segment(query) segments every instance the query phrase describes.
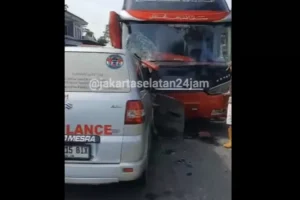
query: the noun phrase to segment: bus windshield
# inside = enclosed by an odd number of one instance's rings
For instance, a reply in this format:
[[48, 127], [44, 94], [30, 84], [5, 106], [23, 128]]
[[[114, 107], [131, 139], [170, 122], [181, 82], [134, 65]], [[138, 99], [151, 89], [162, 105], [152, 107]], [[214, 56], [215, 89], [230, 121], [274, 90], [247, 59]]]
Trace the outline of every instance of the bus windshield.
[[126, 43], [126, 47], [131, 53], [136, 54], [143, 59], [155, 61], [166, 61], [162, 56], [166, 54], [171, 55], [168, 61], [176, 60], [180, 60], [180, 58], [186, 58], [185, 61], [188, 60], [195, 62], [226, 62], [228, 54], [227, 49], [228, 39], [227, 41], [228, 27], [220, 24], [216, 25], [190, 24], [173, 24], [157, 23], [153, 24], [145, 23], [129, 22], [127, 24], [129, 32]]

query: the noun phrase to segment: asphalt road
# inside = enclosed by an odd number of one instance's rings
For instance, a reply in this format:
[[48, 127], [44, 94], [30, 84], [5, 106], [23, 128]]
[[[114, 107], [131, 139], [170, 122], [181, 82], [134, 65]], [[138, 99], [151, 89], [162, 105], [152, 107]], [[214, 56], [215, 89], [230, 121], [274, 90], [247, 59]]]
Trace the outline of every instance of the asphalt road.
[[[172, 139], [160, 138], [155, 141], [153, 151], [150, 162], [150, 178], [148, 186], [143, 189], [132, 187], [132, 185], [124, 183], [100, 186], [74, 186], [66, 185], [65, 190], [65, 200], [145, 200], [231, 200], [231, 150], [224, 149], [221, 144], [226, 140], [226, 126], [219, 124], [215, 124], [205, 129], [211, 133], [213, 137], [202, 140], [198, 138], [189, 136], [185, 139]], [[197, 131], [193, 128], [187, 131], [187, 135], [196, 135]]]

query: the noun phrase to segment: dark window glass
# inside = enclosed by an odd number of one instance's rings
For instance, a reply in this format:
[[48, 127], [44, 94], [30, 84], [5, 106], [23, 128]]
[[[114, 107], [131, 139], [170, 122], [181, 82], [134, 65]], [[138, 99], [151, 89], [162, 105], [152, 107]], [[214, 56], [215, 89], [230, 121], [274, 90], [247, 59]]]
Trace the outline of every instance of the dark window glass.
[[123, 9], [126, 10], [198, 10], [217, 11], [229, 11], [226, 1], [227, 0], [125, 0], [124, 2]]

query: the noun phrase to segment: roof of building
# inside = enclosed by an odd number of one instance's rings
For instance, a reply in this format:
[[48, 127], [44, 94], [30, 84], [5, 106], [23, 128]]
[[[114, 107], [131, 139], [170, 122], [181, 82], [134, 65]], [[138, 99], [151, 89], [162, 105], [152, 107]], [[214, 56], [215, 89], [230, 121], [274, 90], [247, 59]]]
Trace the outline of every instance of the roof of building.
[[84, 25], [88, 25], [88, 22], [87, 22], [83, 19], [70, 12], [66, 10], [65, 11], [65, 18], [68, 18], [77, 22], [84, 26]]

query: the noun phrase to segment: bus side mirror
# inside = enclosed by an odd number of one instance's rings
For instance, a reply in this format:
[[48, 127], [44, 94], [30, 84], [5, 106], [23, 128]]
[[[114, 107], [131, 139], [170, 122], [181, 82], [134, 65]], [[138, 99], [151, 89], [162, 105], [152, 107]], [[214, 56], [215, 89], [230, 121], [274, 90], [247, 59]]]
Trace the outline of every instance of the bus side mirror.
[[120, 49], [122, 48], [122, 39], [121, 28], [118, 14], [116, 12], [112, 11], [110, 12], [109, 21], [109, 36], [111, 41], [111, 45], [115, 48]]

